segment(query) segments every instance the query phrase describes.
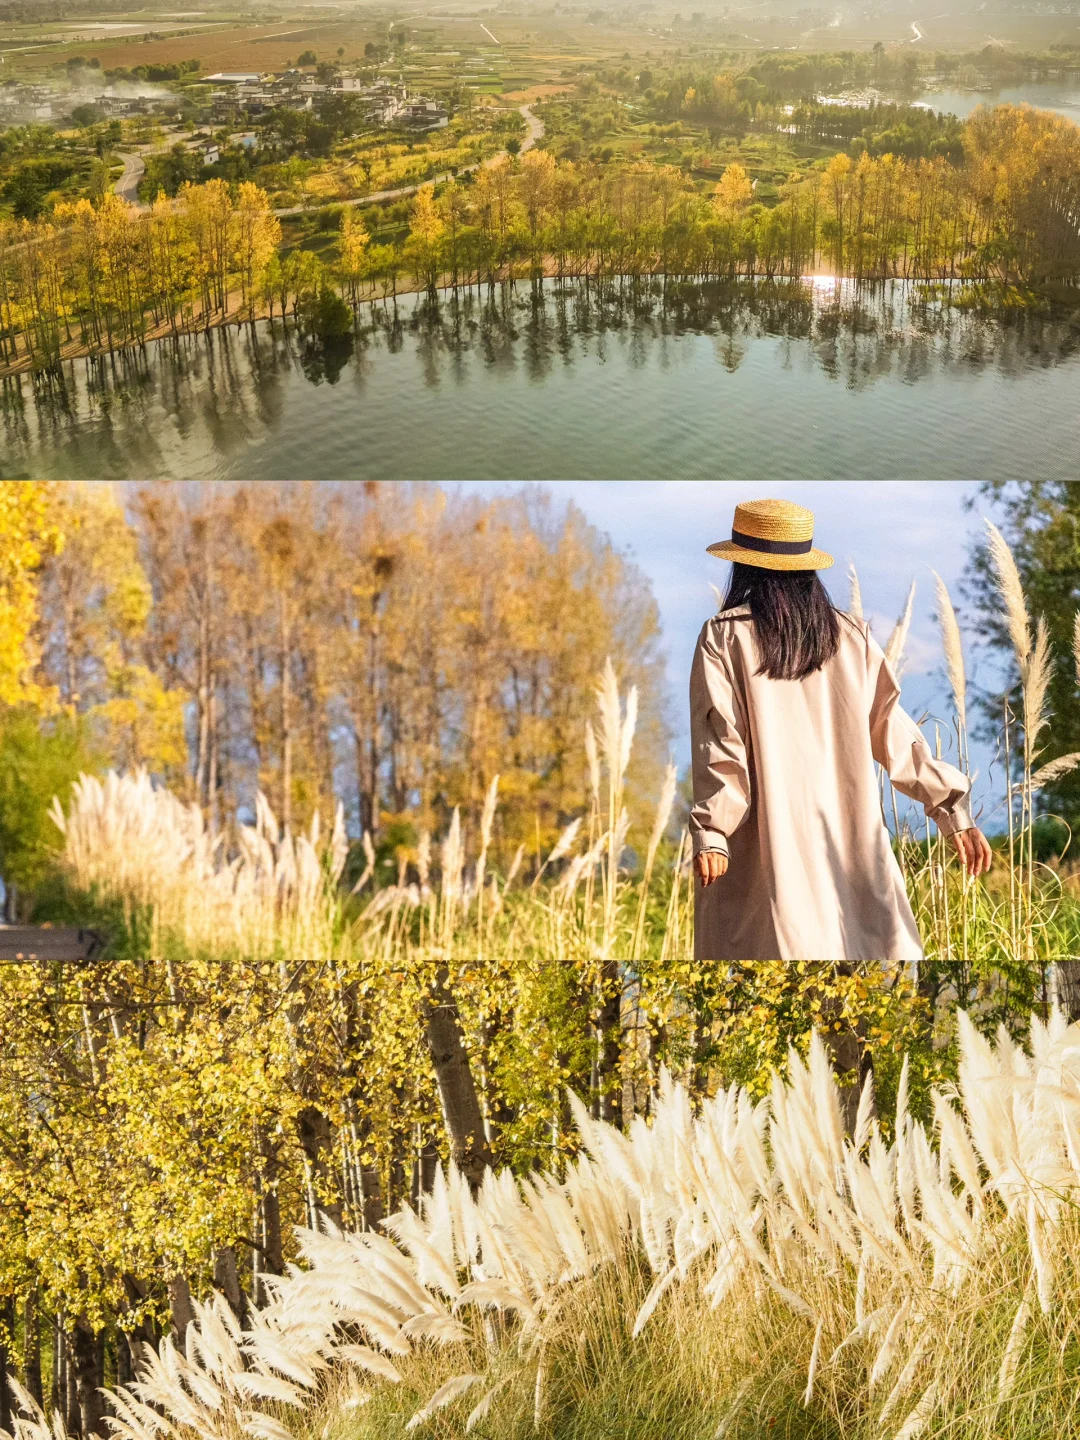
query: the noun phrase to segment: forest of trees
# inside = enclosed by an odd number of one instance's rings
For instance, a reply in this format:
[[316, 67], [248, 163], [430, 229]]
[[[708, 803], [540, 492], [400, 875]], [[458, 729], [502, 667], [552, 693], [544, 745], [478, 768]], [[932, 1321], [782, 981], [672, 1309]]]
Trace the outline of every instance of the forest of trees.
[[245, 182], [234, 193], [224, 180], [185, 185], [176, 200], [161, 196], [146, 216], [129, 209], [114, 196], [62, 205], [38, 222], [0, 222], [0, 366], [53, 366], [64, 354], [110, 350], [153, 334], [202, 328], [223, 319], [292, 313], [317, 334], [340, 333], [350, 322], [337, 291], [351, 302], [393, 294], [408, 283], [431, 290], [548, 274], [589, 279], [662, 273], [687, 278], [798, 277], [821, 267], [853, 278], [970, 278], [1022, 285], [1074, 284], [1080, 273], [1080, 129], [1060, 117], [1022, 107], [979, 109], [963, 127], [963, 161], [843, 151], [808, 178], [793, 177], [772, 209], [756, 203], [751, 182], [740, 165], [730, 164], [710, 197], [699, 193], [681, 170], [668, 166], [558, 163], [541, 149], [482, 168], [470, 183], [452, 182], [437, 196], [430, 185], [418, 191], [404, 245], [372, 245], [359, 211], [343, 210], [337, 258], [330, 266], [304, 247], [279, 255], [280, 228], [263, 191]]
[[[127, 513], [111, 488], [71, 485], [52, 491], [52, 511], [64, 548], [46, 559], [41, 575], [38, 684], [54, 698], [54, 715], [78, 726], [86, 751], [121, 770], [146, 765], [178, 794], [197, 801], [215, 819], [249, 811], [260, 788], [287, 826], [305, 826], [317, 810], [329, 816], [340, 799], [352, 834], [367, 831], [395, 873], [395, 847], [414, 845], [418, 829], [440, 830], [454, 806], [474, 825], [492, 774], [502, 775], [498, 853], [546, 848], [582, 800], [581, 732], [594, 678], [609, 654], [643, 698], [633, 781], [651, 791], [665, 756], [667, 734], [656, 606], [641, 575], [572, 509], [563, 517], [542, 497], [482, 501], [427, 488], [369, 483], [353, 486], [146, 486], [127, 495]], [[26, 884], [27, 877], [7, 853], [4, 878]]]

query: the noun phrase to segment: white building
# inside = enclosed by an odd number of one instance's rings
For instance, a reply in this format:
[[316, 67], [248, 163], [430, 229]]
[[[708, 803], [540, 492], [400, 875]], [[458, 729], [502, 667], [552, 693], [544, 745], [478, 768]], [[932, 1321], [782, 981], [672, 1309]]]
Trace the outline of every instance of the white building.
[[446, 127], [448, 123], [448, 113], [445, 108], [433, 100], [422, 97], [415, 97], [398, 107], [390, 123], [396, 128], [425, 132]]

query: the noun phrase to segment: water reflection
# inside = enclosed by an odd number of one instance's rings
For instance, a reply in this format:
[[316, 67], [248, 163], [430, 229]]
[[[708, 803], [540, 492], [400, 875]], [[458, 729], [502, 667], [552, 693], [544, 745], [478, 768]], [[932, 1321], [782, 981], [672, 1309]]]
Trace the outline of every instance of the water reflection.
[[427, 385], [462, 380], [464, 359], [475, 355], [491, 370], [523, 367], [530, 380], [543, 382], [557, 362], [569, 367], [588, 356], [603, 362], [616, 344], [632, 367], [663, 360], [665, 341], [690, 334], [716, 336], [715, 352], [729, 370], [737, 369], [752, 340], [769, 337], [809, 343], [824, 372], [855, 389], [893, 374], [910, 383], [936, 369], [997, 366], [1011, 374], [1033, 365], [1057, 364], [1075, 357], [1080, 333], [1073, 318], [1017, 310], [1000, 317], [944, 305], [921, 289], [896, 283], [858, 286], [821, 276], [823, 283], [796, 284], [759, 282], [748, 286], [684, 284], [615, 285], [550, 284], [541, 291], [504, 288], [492, 294], [469, 292], [435, 300], [424, 297], [405, 310], [375, 308], [365, 319], [360, 344], [371, 350], [393, 335], [414, 340]]
[[[331, 347], [312, 344], [278, 321], [165, 340], [101, 359], [70, 362], [58, 376], [9, 378], [0, 383], [0, 478], [28, 474], [134, 477], [223, 473], [223, 464], [273, 435], [307, 425], [313, 430], [304, 457], [352, 455], [361, 437], [379, 449], [372, 425], [400, 424], [421, 395], [457, 394], [505, 379], [543, 388], [570, 371], [581, 385], [603, 390], [602, 370], [618, 361], [622, 399], [648, 384], [642, 372], [684, 367], [703, 353], [685, 346], [686, 337], [708, 337], [714, 362], [733, 376], [762, 340], [771, 345], [781, 372], [805, 363], [853, 393], [888, 384], [914, 385], [940, 375], [968, 375], [991, 370], [1007, 378], [1054, 369], [1075, 358], [1080, 331], [1073, 318], [1021, 311], [997, 318], [943, 305], [912, 286], [761, 282], [737, 286], [627, 281], [604, 284], [566, 281], [365, 304], [353, 335]], [[333, 437], [305, 413], [305, 387], [341, 391], [334, 414], [347, 416]], [[388, 370], [399, 376], [401, 415], [390, 414], [398, 400], [380, 387], [377, 417], [363, 407]]]

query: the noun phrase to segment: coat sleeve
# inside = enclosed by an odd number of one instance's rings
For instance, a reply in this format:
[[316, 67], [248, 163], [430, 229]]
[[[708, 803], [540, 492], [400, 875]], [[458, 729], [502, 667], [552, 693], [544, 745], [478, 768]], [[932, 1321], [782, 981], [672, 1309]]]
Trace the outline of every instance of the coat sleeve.
[[690, 682], [690, 705], [693, 791], [694, 803], [688, 822], [695, 856], [703, 850], [728, 851], [727, 838], [744, 820], [749, 809], [751, 793], [747, 750], [745, 717], [726, 655], [710, 643], [708, 623], [701, 631], [693, 663]]
[[922, 731], [899, 705], [900, 687], [883, 652], [867, 629], [867, 660], [871, 699], [870, 727], [873, 758], [886, 770], [895, 789], [923, 806], [928, 819], [933, 819], [943, 835], [950, 835], [974, 826], [970, 810], [970, 780], [959, 769], [934, 755]]

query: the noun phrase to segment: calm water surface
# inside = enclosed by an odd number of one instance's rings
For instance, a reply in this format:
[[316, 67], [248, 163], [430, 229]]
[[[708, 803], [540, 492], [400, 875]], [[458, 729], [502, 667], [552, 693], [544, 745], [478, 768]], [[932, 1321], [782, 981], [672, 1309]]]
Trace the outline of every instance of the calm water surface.
[[1019, 315], [1005, 322], [921, 302], [905, 287], [755, 286], [746, 291], [655, 286], [647, 294], [550, 284], [539, 297], [522, 288], [431, 303], [418, 296], [364, 310], [361, 333], [345, 349], [327, 354], [276, 323], [155, 344], [96, 365], [75, 361], [48, 385], [23, 376], [0, 384], [0, 478], [554, 478], [1073, 478], [1080, 446], [1080, 317]]
[[1026, 104], [1062, 115], [1080, 125], [1080, 75], [1068, 79], [1042, 82], [1027, 82], [1021, 85], [996, 88], [990, 91], [967, 91], [955, 89], [943, 89], [921, 94], [917, 103], [939, 112], [948, 112], [965, 119], [979, 104]]

